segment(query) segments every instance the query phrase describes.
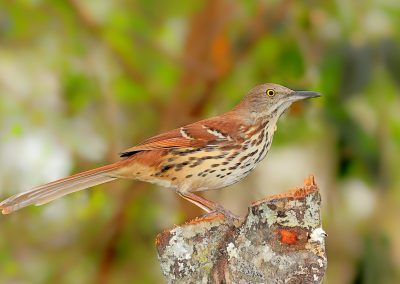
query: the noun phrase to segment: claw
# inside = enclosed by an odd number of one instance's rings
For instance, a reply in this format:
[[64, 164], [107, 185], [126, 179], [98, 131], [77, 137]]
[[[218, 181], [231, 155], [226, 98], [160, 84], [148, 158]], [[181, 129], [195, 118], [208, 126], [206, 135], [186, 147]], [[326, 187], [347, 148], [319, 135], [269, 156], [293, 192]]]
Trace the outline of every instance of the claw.
[[214, 211], [210, 213], [216, 212], [217, 213], [222, 213], [223, 215], [229, 219], [237, 220], [241, 220], [244, 218], [240, 216], [235, 214], [230, 211], [219, 205], [220, 206], [216, 207]]

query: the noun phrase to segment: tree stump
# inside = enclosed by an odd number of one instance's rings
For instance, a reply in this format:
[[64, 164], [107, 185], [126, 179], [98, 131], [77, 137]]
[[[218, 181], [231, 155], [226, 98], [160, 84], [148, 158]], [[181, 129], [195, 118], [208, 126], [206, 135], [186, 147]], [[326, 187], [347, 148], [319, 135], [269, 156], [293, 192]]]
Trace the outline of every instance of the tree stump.
[[320, 208], [321, 198], [313, 176], [306, 178], [304, 187], [294, 189], [282, 194], [271, 196], [255, 202], [249, 207], [247, 216], [242, 220], [229, 218], [222, 213], [212, 213], [190, 221], [185, 224], [163, 232], [157, 236], [156, 243], [161, 269], [168, 283], [321, 283], [327, 267], [327, 260], [325, 250], [325, 232], [321, 229]]

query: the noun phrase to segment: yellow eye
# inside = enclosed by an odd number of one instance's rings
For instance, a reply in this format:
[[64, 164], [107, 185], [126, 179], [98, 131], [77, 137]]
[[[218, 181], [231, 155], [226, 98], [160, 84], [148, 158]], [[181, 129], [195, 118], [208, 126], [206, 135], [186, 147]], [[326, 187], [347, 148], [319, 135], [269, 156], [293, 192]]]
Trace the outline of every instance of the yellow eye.
[[272, 89], [268, 89], [266, 92], [266, 93], [269, 97], [273, 97], [275, 95], [275, 91]]

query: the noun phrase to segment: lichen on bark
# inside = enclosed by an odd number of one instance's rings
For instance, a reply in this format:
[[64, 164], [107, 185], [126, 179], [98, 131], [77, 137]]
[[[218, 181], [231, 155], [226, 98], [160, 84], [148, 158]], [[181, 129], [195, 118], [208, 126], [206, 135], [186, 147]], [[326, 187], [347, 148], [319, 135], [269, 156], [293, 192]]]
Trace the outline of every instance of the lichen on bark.
[[229, 218], [222, 213], [212, 213], [161, 233], [157, 236], [156, 243], [161, 269], [168, 283], [321, 283], [327, 267], [327, 260], [325, 250], [325, 233], [321, 227], [320, 208], [321, 198], [313, 177], [311, 176], [306, 179], [304, 186], [278, 195], [271, 196], [253, 203], [249, 208], [247, 216], [242, 220]]

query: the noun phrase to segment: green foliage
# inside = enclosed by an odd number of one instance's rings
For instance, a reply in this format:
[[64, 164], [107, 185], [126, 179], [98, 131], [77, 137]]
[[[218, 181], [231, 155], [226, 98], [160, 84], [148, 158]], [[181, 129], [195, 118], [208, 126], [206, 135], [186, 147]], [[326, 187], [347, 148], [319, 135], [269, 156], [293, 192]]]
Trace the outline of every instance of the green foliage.
[[395, 273], [395, 269], [393, 265], [392, 258], [390, 251], [390, 243], [388, 239], [384, 236], [380, 235], [371, 235], [367, 234], [363, 242], [363, 253], [362, 257], [359, 262], [358, 267], [359, 265], [358, 273], [354, 281], [355, 284], [362, 283], [372, 284], [373, 283], [385, 283], [389, 284], [394, 282], [393, 276]]

